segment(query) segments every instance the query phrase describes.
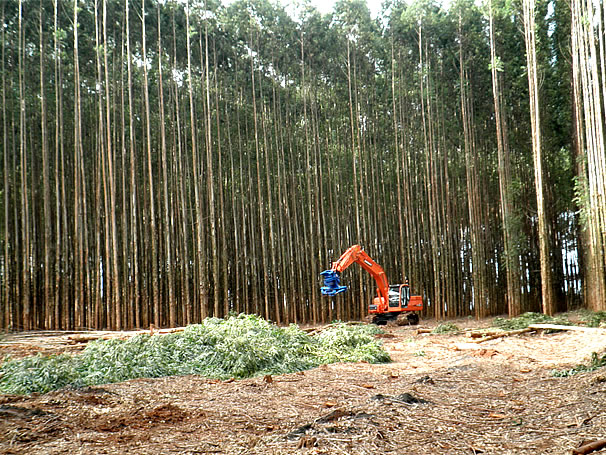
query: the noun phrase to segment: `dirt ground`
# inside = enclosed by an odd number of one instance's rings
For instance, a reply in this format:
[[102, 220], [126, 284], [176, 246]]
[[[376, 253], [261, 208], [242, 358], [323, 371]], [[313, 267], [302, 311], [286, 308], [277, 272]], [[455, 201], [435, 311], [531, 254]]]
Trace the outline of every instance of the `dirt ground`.
[[[588, 362], [593, 352], [606, 352], [606, 334], [595, 332], [528, 333], [474, 344], [465, 332], [446, 335], [417, 334], [417, 327], [386, 327], [382, 339], [394, 362], [387, 364], [335, 364], [296, 374], [231, 381], [217, 381], [194, 376], [133, 380], [122, 383], [75, 390], [64, 390], [28, 397], [0, 395], [0, 453], [7, 454], [345, 454], [563, 454], [590, 441], [606, 438], [606, 369], [565, 378], [553, 377], [552, 371]], [[36, 338], [6, 337], [0, 345], [0, 357], [9, 352], [17, 355], [37, 351]], [[489, 321], [453, 320], [462, 329], [489, 325]], [[45, 353], [66, 349], [52, 342], [54, 334], [46, 336]], [[435, 327], [435, 321], [421, 321], [420, 327]]]

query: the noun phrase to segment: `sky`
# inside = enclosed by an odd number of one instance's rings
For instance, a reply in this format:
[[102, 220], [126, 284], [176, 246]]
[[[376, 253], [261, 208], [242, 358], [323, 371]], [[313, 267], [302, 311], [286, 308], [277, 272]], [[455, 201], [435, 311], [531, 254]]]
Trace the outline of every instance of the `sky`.
[[[323, 14], [332, 12], [334, 5], [337, 0], [310, 0], [311, 3]], [[383, 0], [366, 0], [372, 18], [376, 18], [381, 11]], [[450, 5], [452, 0], [441, 0], [436, 2], [446, 8]], [[287, 7], [292, 4], [294, 0], [278, 0]], [[476, 0], [476, 4], [479, 4], [477, 0]]]
[[[337, 0], [310, 0], [310, 3], [319, 11], [323, 14], [331, 13]], [[366, 0], [372, 18], [376, 18], [381, 11], [383, 0]], [[272, 2], [277, 2], [284, 6], [286, 11], [292, 16], [296, 16], [296, 9], [295, 4], [299, 2], [296, 0], [272, 0]], [[230, 5], [234, 0], [221, 0], [224, 5]]]
[[[326, 14], [332, 12], [335, 4], [337, 0], [310, 0], [310, 3], [318, 9], [321, 13]], [[372, 18], [376, 18], [381, 11], [383, 0], [366, 0]], [[296, 0], [273, 0], [274, 2], [278, 2], [283, 5], [288, 13], [295, 16], [296, 7], [294, 5], [299, 2]], [[450, 4], [451, 0], [442, 0], [438, 3], [446, 7]], [[233, 2], [235, 0], [222, 0], [223, 4], [227, 5]]]
[[[336, 0], [311, 0], [311, 3], [322, 13], [327, 13], [332, 12], [334, 4], [336, 3]], [[366, 0], [369, 9], [371, 14], [371, 17], [376, 18], [380, 11], [383, 0]], [[282, 2], [285, 6], [288, 2], [288, 0], [282, 0]]]

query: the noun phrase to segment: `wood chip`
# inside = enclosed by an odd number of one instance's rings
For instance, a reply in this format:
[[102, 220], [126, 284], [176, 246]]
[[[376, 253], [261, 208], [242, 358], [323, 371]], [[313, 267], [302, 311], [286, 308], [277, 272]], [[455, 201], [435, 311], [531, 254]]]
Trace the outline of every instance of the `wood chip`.
[[499, 352], [493, 349], [481, 349], [472, 353], [473, 356], [477, 357], [488, 358], [492, 358]]

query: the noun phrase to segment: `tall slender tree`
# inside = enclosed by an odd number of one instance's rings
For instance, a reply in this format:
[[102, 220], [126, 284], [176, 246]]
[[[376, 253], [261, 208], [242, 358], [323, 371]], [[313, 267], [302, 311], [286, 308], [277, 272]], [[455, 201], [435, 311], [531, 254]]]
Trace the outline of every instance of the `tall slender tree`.
[[517, 237], [515, 230], [516, 224], [514, 220], [513, 203], [510, 187], [512, 181], [511, 170], [511, 164], [509, 152], [509, 143], [507, 139], [507, 120], [501, 106], [502, 93], [501, 89], [500, 64], [501, 60], [497, 57], [496, 44], [496, 37], [494, 25], [493, 0], [488, 0], [489, 14], [490, 60], [492, 88], [496, 127], [500, 205], [500, 211], [503, 230], [503, 237], [507, 284], [507, 296], [508, 312], [510, 316], [518, 316], [522, 310], [519, 254], [516, 244]]
[[538, 71], [536, 49], [535, 0], [523, 0], [524, 27], [526, 48], [528, 83], [530, 103], [531, 129], [537, 209], [538, 236], [541, 270], [542, 309], [545, 314], [553, 315], [556, 311], [556, 305], [554, 294], [553, 275], [550, 256], [550, 237], [545, 204], [543, 161], [539, 99]]

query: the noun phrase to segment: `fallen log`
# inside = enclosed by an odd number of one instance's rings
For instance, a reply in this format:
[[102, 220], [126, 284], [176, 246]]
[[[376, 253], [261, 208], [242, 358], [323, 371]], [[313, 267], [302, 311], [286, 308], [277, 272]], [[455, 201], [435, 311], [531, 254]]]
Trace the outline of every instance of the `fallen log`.
[[585, 455], [590, 453], [601, 449], [606, 447], [606, 439], [602, 439], [604, 440], [599, 440], [582, 446], [578, 448], [572, 450], [572, 455]]
[[[310, 327], [300, 329], [308, 335], [313, 336], [325, 330], [335, 327], [336, 323], [332, 323], [317, 327]], [[339, 325], [354, 326], [362, 325], [365, 323], [358, 321], [349, 321], [347, 322], [338, 323]]]
[[67, 337], [67, 339], [74, 343], [87, 343], [87, 342], [96, 340], [101, 339], [107, 339], [107, 335], [72, 335]]
[[337, 408], [326, 415], [319, 418], [314, 421], [314, 423], [326, 423], [334, 421], [346, 416], [351, 416], [355, 414], [350, 410], [346, 410]]
[[606, 330], [602, 328], [598, 328], [578, 326], [573, 326], [550, 324], [532, 324], [528, 326], [534, 330], [551, 330], [574, 331], [590, 332], [599, 333], [606, 333]]
[[[157, 329], [156, 329], [154, 333], [159, 334], [165, 334], [181, 332], [185, 330], [185, 327], [175, 327], [177, 328]], [[141, 333], [146, 333], [146, 331], [141, 331]]]
[[503, 331], [498, 331], [492, 330], [494, 331], [470, 331], [466, 333], [466, 337], [476, 339], [494, 335], [496, 335], [504, 333]]
[[476, 343], [480, 343], [494, 339], [511, 336], [534, 331], [536, 330], [528, 326], [528, 328], [526, 328], [498, 333], [491, 335], [485, 337], [480, 339], [472, 340], [469, 342]]

